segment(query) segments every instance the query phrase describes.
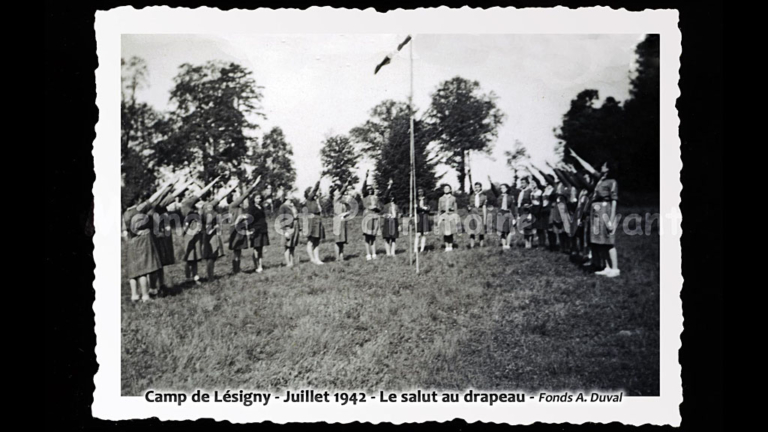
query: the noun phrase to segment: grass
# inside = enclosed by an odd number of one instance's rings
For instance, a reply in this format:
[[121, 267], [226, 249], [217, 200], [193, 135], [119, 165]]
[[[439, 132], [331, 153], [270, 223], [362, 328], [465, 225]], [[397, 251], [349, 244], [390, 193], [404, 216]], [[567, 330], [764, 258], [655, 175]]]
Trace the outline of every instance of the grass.
[[292, 269], [282, 267], [282, 248], [274, 231], [270, 235], [273, 245], [266, 248], [263, 274], [252, 273], [251, 259], [243, 260], [243, 273], [231, 275], [231, 254], [217, 262], [215, 280], [198, 286], [185, 283], [182, 264], [166, 267], [166, 279], [179, 287], [176, 294], [147, 304], [132, 304], [125, 274], [122, 283], [122, 395], [141, 395], [147, 388], [183, 391], [223, 389], [282, 390], [289, 388], [313, 388], [378, 391], [418, 388], [446, 390], [553, 390], [580, 389], [623, 390], [629, 395], [659, 395], [659, 234], [630, 236], [618, 233], [617, 244], [622, 275], [612, 280], [582, 272], [566, 255], [541, 249], [501, 251], [494, 234], [484, 249], [466, 250], [467, 235], [459, 239], [460, 249], [448, 254], [441, 252], [437, 236], [429, 236], [429, 242], [438, 249], [421, 255], [421, 274], [408, 265], [407, 236], [401, 239], [397, 258], [384, 257], [381, 241], [377, 242], [381, 254], [376, 261], [366, 262], [359, 227], [349, 229], [353, 242], [347, 245], [348, 262], [332, 262], [332, 238], [321, 244], [321, 254], [331, 261], [321, 267], [310, 264], [304, 248], [296, 248], [301, 263]]

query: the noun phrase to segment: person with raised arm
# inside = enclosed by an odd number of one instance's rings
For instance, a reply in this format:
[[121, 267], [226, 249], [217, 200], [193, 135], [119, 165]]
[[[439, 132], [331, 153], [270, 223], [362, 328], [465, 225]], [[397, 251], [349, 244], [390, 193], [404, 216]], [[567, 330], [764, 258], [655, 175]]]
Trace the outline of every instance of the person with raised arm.
[[452, 193], [452, 187], [447, 184], [442, 185], [443, 194], [438, 201], [438, 209], [437, 222], [439, 231], [442, 233], [446, 252], [453, 251], [453, 246], [454, 240], [453, 236], [457, 231], [457, 226], [456, 219], [458, 218], [456, 198]]
[[320, 185], [320, 180], [318, 180], [314, 187], [308, 187], [305, 191], [305, 205], [308, 215], [308, 223], [306, 235], [307, 237], [307, 244], [306, 248], [311, 262], [317, 265], [324, 265], [319, 256], [319, 244], [326, 236], [324, 227], [322, 221], [322, 208], [317, 198]]
[[285, 265], [290, 268], [294, 266], [295, 256], [295, 247], [299, 244], [301, 227], [298, 210], [295, 205], [293, 198], [285, 196], [284, 190], [281, 186], [280, 193], [284, 199], [278, 210], [278, 217], [276, 221], [277, 228], [281, 235], [284, 252]]
[[558, 236], [554, 226], [555, 224], [556, 218], [553, 214], [556, 208], [556, 192], [557, 182], [554, 176], [544, 172], [539, 168], [534, 166], [534, 169], [546, 180], [546, 185], [542, 194], [542, 208], [541, 217], [547, 221], [546, 227], [546, 231], [548, 243], [548, 249], [551, 251], [558, 251]]
[[331, 187], [330, 194], [333, 200], [333, 210], [334, 216], [333, 223], [333, 227], [335, 243], [335, 256], [337, 262], [344, 262], [344, 247], [348, 241], [348, 236], [347, 217], [351, 214], [350, 205], [350, 198], [348, 194], [351, 179], [348, 179], [342, 186], [334, 185]]
[[575, 195], [571, 196], [575, 190], [568, 178], [564, 175], [562, 171], [547, 164], [555, 174], [558, 180], [555, 190], [555, 206], [553, 209], [553, 221], [554, 229], [558, 236], [560, 244], [560, 251], [563, 253], [570, 253], [571, 245], [571, 229], [572, 215], [569, 204], [575, 201]]
[[395, 202], [395, 195], [390, 191], [394, 180], [390, 179], [386, 190], [383, 199], [385, 203], [381, 214], [382, 218], [382, 236], [384, 240], [386, 256], [396, 257], [396, 241], [399, 236], [400, 223], [399, 225], [400, 211]]
[[364, 210], [362, 224], [362, 231], [364, 236], [366, 256], [366, 260], [377, 259], [375, 239], [379, 231], [380, 216], [382, 205], [380, 200], [372, 184], [368, 184], [368, 179], [369, 173], [367, 170], [362, 187], [363, 204]]
[[424, 252], [426, 244], [426, 234], [430, 232], [432, 228], [430, 217], [431, 208], [424, 191], [422, 187], [417, 187], [416, 208], [416, 229], [414, 247], [414, 253]]
[[510, 249], [513, 233], [513, 228], [518, 217], [516, 198], [510, 192], [510, 188], [508, 184], [504, 183], [497, 187], [493, 182], [489, 175], [488, 180], [491, 185], [491, 189], [496, 199], [498, 210], [497, 215], [497, 219], [495, 224], [497, 233], [501, 240], [502, 249], [506, 250]]
[[547, 218], [542, 216], [544, 214], [542, 205], [543, 205], [544, 180], [540, 178], [528, 167], [526, 167], [532, 181], [531, 186], [531, 212], [533, 219], [532, 228], [534, 236], [537, 240], [537, 247], [545, 247], [546, 245]]
[[483, 192], [483, 188], [481, 182], [473, 182], [471, 168], [468, 171], [469, 180], [473, 187], [473, 193], [469, 196], [468, 207], [469, 217], [466, 229], [469, 233], [470, 248], [474, 248], [476, 237], [479, 242], [480, 247], [484, 247], [486, 228], [486, 223], [488, 214], [487, 207], [487, 195]]
[[[233, 258], [232, 265], [233, 273], [238, 273], [240, 269], [242, 250], [253, 248], [253, 262], [255, 271], [260, 274], [262, 270], [263, 247], [269, 245], [269, 240], [266, 213], [262, 204], [265, 197], [263, 193], [253, 193], [262, 179], [259, 175], [253, 184], [228, 206], [228, 211], [233, 215], [234, 229], [230, 232], [229, 249], [233, 251]], [[264, 192], [267, 198], [271, 197], [271, 187], [267, 186]]]
[[203, 259], [202, 244], [202, 231], [203, 223], [201, 219], [201, 213], [198, 208], [197, 205], [206, 194], [211, 191], [215, 184], [220, 180], [221, 176], [218, 176], [201, 190], [181, 201], [180, 210], [183, 226], [183, 236], [184, 252], [183, 259], [185, 263], [185, 275], [187, 280], [192, 279], [196, 284], [200, 284], [200, 279], [198, 275], [198, 262]]
[[533, 224], [534, 220], [532, 209], [532, 194], [533, 190], [530, 181], [527, 177], [521, 177], [520, 182], [521, 188], [518, 195], [517, 201], [519, 218], [518, 221], [518, 229], [523, 236], [526, 249], [531, 249], [534, 232]]
[[224, 245], [221, 234], [221, 218], [219, 210], [219, 204], [236, 190], [239, 184], [234, 184], [233, 186], [220, 190], [218, 194], [208, 201], [203, 202], [201, 209], [201, 217], [202, 227], [200, 240], [201, 242], [201, 254], [206, 263], [207, 282], [212, 282], [214, 279], [215, 263], [218, 258], [225, 256]]
[[[174, 186], [171, 192], [167, 194], [165, 198], [159, 202], [156, 208], [154, 217], [156, 229], [153, 229], [153, 235], [161, 264], [161, 268], [156, 272], [152, 274], [149, 280], [150, 284], [150, 294], [157, 294], [157, 287], [161, 295], [167, 293], [168, 288], [166, 284], [164, 267], [175, 264], [176, 260], [173, 241], [172, 215], [175, 216], [180, 213], [180, 204], [176, 202], [177, 198], [192, 184], [192, 180], [186, 180], [182, 175]], [[180, 219], [176, 221], [180, 224]]]
[[590, 241], [593, 247], [606, 265], [605, 269], [596, 272], [596, 274], [613, 278], [621, 275], [618, 267], [617, 252], [615, 246], [615, 234], [618, 223], [616, 211], [618, 196], [618, 184], [612, 177], [609, 164], [607, 160], [601, 167], [601, 177], [595, 187], [592, 197], [590, 220]]
[[127, 274], [131, 291], [131, 300], [135, 302], [141, 299], [144, 303], [150, 301], [149, 284], [148, 277], [162, 267], [155, 242], [152, 237], [153, 216], [157, 205], [166, 195], [170, 190], [171, 182], [160, 188], [157, 192], [144, 201], [141, 196], [136, 200], [136, 204], [127, 208], [122, 217], [122, 233], [127, 241]]

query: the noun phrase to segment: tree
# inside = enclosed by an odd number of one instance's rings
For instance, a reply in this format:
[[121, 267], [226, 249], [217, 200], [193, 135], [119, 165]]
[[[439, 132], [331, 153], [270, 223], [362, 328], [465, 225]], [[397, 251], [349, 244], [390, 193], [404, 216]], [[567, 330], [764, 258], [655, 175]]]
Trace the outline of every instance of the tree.
[[121, 193], [121, 205], [124, 210], [134, 202], [137, 198], [151, 189], [156, 179], [153, 167], [154, 144], [159, 138], [157, 124], [163, 120], [162, 115], [147, 104], [136, 100], [136, 91], [146, 85], [148, 72], [145, 61], [138, 57], [133, 57], [128, 60], [121, 59], [121, 178], [122, 182]]
[[631, 150], [624, 155], [632, 164], [632, 170], [622, 170], [621, 175], [627, 188], [655, 192], [659, 191], [660, 127], [660, 43], [659, 34], [649, 34], [636, 47], [636, 66], [634, 75], [631, 79], [630, 97], [624, 105], [627, 135]]
[[572, 102], [569, 111], [564, 115], [562, 125], [554, 131], [559, 141], [557, 151], [564, 161], [574, 163], [569, 154], [563, 150], [566, 146], [572, 148], [581, 156], [596, 166], [608, 160], [613, 164], [613, 174], [625, 190], [659, 193], [659, 148], [660, 116], [659, 45], [658, 35], [649, 35], [636, 47], [637, 61], [631, 82], [630, 97], [623, 105], [610, 96], [598, 107], [596, 102], [600, 99], [597, 90], [588, 89], [580, 92]]
[[174, 166], [192, 165], [200, 168], [200, 179], [207, 183], [223, 169], [239, 172], [242, 163], [246, 158], [249, 145], [253, 140], [252, 133], [259, 127], [249, 119], [256, 118], [265, 118], [260, 105], [262, 98], [262, 87], [257, 85], [250, 72], [239, 64], [210, 61], [202, 65], [181, 64], [170, 98], [175, 107], [171, 114], [175, 133], [164, 144], [163, 163]]
[[[374, 107], [370, 112], [371, 118], [362, 125], [351, 129], [350, 134], [355, 142], [374, 162], [375, 167], [374, 180], [379, 190], [385, 190], [390, 177], [394, 181], [392, 192], [396, 198], [396, 203], [406, 209], [410, 190], [410, 111], [407, 103], [385, 100]], [[438, 180], [435, 173], [439, 157], [431, 157], [428, 149], [433, 133], [428, 122], [414, 119], [414, 144], [416, 180], [417, 186], [429, 192], [435, 188]]]
[[330, 178], [333, 183], [340, 184], [345, 184], [349, 179], [351, 184], [356, 184], [359, 180], [355, 170], [362, 155], [357, 150], [349, 138], [343, 135], [330, 135], [324, 141], [321, 149], [322, 175]]
[[281, 128], [277, 127], [273, 127], [263, 138], [260, 146], [256, 146], [250, 161], [254, 167], [255, 173], [262, 176], [262, 184], [267, 185], [271, 185], [275, 191], [280, 187], [284, 188], [286, 192], [290, 192], [295, 189], [296, 171], [293, 162], [293, 153], [291, 144], [286, 141], [284, 134]]
[[480, 83], [455, 76], [453, 79], [443, 82], [433, 94], [428, 117], [441, 153], [444, 157], [447, 164], [457, 171], [461, 191], [463, 194], [466, 171], [466, 157], [468, 150], [490, 154], [493, 141], [497, 138], [499, 126], [503, 123], [505, 115], [496, 105], [496, 95], [492, 92], [485, 94], [481, 92]]
[[526, 148], [521, 141], [515, 140], [512, 151], [506, 150], [504, 153], [507, 165], [512, 169], [514, 181], [516, 182], [518, 178], [518, 172], [523, 166], [525, 161], [529, 160], [530, 158]]
[[360, 146], [360, 151], [369, 158], [375, 161], [379, 156], [382, 148], [389, 140], [396, 120], [409, 115], [409, 109], [407, 104], [402, 102], [397, 102], [393, 100], [385, 100], [374, 107], [369, 111], [370, 118], [363, 125], [353, 128], [350, 132], [350, 136], [354, 142]]

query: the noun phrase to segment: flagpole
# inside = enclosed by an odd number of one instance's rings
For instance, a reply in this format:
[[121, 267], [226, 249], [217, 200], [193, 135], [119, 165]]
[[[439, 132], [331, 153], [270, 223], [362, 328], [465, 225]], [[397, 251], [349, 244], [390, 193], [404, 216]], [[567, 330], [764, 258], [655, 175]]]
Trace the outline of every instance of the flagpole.
[[[415, 160], [414, 128], [413, 109], [413, 48], [414, 42], [411, 38], [409, 50], [410, 52], [410, 93], [409, 100], [410, 122], [410, 141], [411, 163], [411, 202], [412, 208], [415, 207], [413, 200], [414, 200], [414, 194], [416, 187]], [[418, 274], [420, 270], [419, 265], [419, 253], [417, 249], [416, 254], [416, 273]]]

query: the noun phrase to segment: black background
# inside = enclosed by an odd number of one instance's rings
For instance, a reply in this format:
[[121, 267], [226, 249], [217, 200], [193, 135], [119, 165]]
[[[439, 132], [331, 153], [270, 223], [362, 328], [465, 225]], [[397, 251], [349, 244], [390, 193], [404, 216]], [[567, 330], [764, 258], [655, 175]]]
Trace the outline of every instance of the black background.
[[[96, 371], [93, 302], [92, 188], [94, 179], [92, 149], [98, 115], [94, 74], [97, 66], [94, 12], [128, 4], [137, 8], [160, 4], [144, 2], [47, 1], [45, 10], [46, 148], [46, 208], [55, 216], [46, 218], [45, 264], [46, 284], [38, 293], [45, 298], [47, 309], [45, 371], [45, 417], [51, 429], [209, 430], [215, 428], [278, 428], [275, 424], [239, 425], [209, 421], [187, 422], [160, 422], [156, 419], [121, 422], [102, 421], [91, 418], [93, 378]], [[723, 38], [722, 1], [628, 1], [607, 3], [584, 1], [527, 1], [472, 2], [471, 7], [512, 6], [518, 7], [587, 6], [608, 5], [635, 11], [645, 8], [678, 8], [683, 47], [681, 61], [681, 97], [677, 104], [681, 120], [682, 157], [683, 269], [684, 334], [681, 354], [683, 386], [682, 423], [683, 430], [723, 429], [723, 302], [722, 277], [723, 221], [722, 216]], [[168, 2], [169, 6], [215, 6], [222, 9], [264, 7], [290, 7], [302, 9], [314, 5], [367, 8], [374, 5], [357, 2], [305, 3], [289, 1], [271, 2]], [[520, 429], [502, 425], [456, 422], [421, 425], [450, 430], [485, 429], [497, 430]], [[452, 3], [421, 1], [410, 3], [377, 2], [378, 11], [399, 8], [450, 6], [463, 7], [467, 2]], [[527, 429], [552, 430], [621, 428], [620, 424], [575, 426], [537, 424]], [[317, 425], [293, 424], [294, 428], [313, 429]], [[360, 424], [335, 426], [350, 430], [360, 428]], [[393, 425], [378, 425], [377, 429], [392, 429]], [[646, 426], [639, 429], [670, 429]]]

